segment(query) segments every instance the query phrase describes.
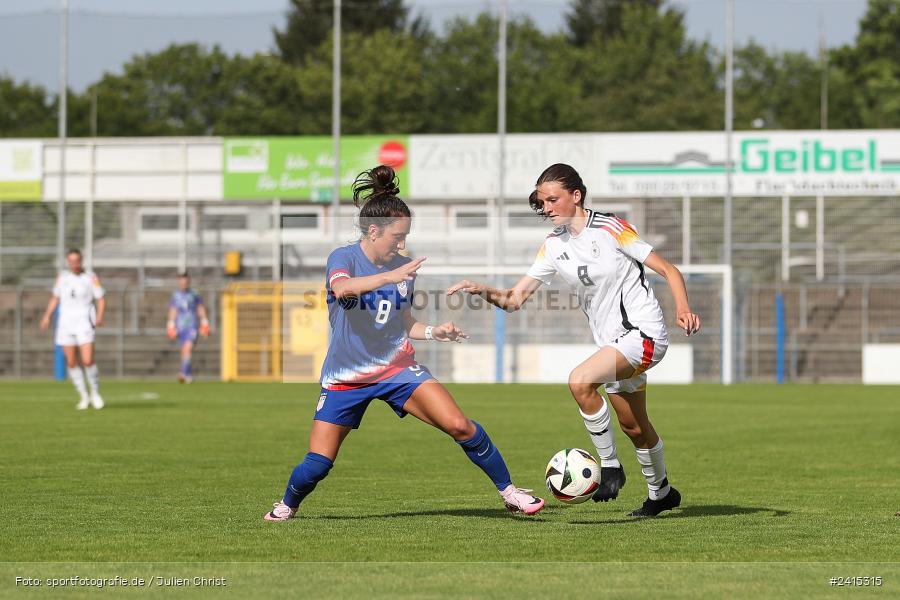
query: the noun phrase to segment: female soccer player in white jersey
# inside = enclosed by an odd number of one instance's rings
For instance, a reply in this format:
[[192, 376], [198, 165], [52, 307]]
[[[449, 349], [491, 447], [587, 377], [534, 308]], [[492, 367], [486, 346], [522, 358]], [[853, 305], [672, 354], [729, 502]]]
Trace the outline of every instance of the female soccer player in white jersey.
[[[80, 396], [77, 409], [85, 409], [91, 406], [97, 409], [103, 408], [104, 402], [99, 392], [99, 375], [94, 359], [95, 328], [102, 325], [105, 309], [104, 291], [97, 276], [82, 269], [82, 256], [78, 249], [70, 249], [66, 257], [69, 271], [62, 273], [57, 277], [52, 296], [40, 323], [41, 330], [48, 330], [53, 311], [59, 306], [55, 342], [63, 348], [69, 375]], [[77, 361], [76, 350], [80, 355], [83, 372]], [[85, 384], [85, 372], [90, 389], [90, 394]]]
[[666, 278], [675, 300], [677, 325], [689, 336], [700, 330], [700, 317], [691, 311], [683, 278], [678, 269], [653, 251], [651, 246], [639, 238], [634, 228], [624, 220], [585, 208], [586, 189], [579, 174], [569, 165], [554, 164], [542, 173], [529, 200], [531, 207], [541, 216], [548, 218], [556, 227], [545, 241], [528, 273], [512, 289], [496, 289], [466, 279], [448, 288], [447, 293], [466, 292], [477, 295], [505, 310], [517, 310], [543, 284], [548, 284], [557, 273], [576, 290], [598, 348], [596, 352], [572, 371], [569, 377], [569, 387], [601, 460], [601, 485], [593, 497], [596, 502], [614, 499], [625, 482], [625, 473], [618, 459], [607, 406], [597, 389], [603, 384], [621, 426], [633, 443], [648, 487], [648, 499], [629, 516], [653, 516], [680, 505], [681, 495], [668, 481], [663, 455], [663, 443], [650, 422], [646, 408], [646, 371], [662, 359], [669, 344], [662, 311], [645, 276], [644, 265]]
[[382, 165], [360, 175], [354, 185], [354, 203], [364, 200], [358, 217], [362, 236], [359, 242], [333, 250], [327, 261], [325, 280], [332, 337], [322, 369], [320, 394], [310, 435], [309, 451], [291, 475], [283, 498], [264, 516], [267, 521], [284, 521], [293, 517], [302, 501], [328, 473], [347, 434], [359, 426], [369, 403], [376, 398], [387, 402], [400, 418], [410, 414], [450, 435], [461, 446], [468, 458], [492, 480], [508, 510], [532, 515], [542, 508], [545, 502], [514, 486], [501, 454], [480, 424], [467, 418], [446, 389], [434, 379], [426, 367], [417, 363], [410, 339], [456, 342], [469, 337], [450, 322], [431, 327], [417, 321], [411, 312], [415, 275], [425, 258], [412, 260], [402, 255], [411, 223], [411, 211], [399, 197], [394, 170]]

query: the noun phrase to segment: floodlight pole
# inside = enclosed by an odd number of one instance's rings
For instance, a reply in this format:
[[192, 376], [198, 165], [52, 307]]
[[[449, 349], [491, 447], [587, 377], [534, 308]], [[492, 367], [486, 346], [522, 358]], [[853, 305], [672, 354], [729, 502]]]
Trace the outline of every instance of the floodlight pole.
[[[734, 113], [733, 91], [734, 73], [734, 0], [726, 0], [726, 52], [725, 127], [725, 141], [726, 149], [725, 172], [726, 186], [723, 211], [724, 216], [723, 229], [723, 262], [731, 268], [733, 260], [732, 231], [733, 189], [733, 168], [732, 145]], [[732, 355], [732, 340], [730, 332], [723, 332], [722, 341], [723, 347], [722, 358], [723, 356], [722, 372], [731, 374], [732, 364], [725, 364]], [[727, 297], [723, 303], [723, 307], [732, 307], [732, 297]], [[723, 294], [732, 294], [730, 286], [727, 291], [723, 289]], [[727, 315], [730, 323], [731, 315]]]
[[826, 42], [824, 11], [820, 7], [819, 20], [819, 57], [821, 74], [820, 77], [820, 129], [824, 130], [828, 130], [828, 60]]
[[733, 125], [733, 90], [734, 68], [734, 0], [726, 0], [726, 41], [725, 102], [725, 135], [726, 157], [725, 172], [726, 186], [724, 202], [723, 245], [723, 263], [732, 264], [732, 221], [733, 167], [732, 147]]
[[57, 265], [61, 271], [65, 266], [66, 240], [65, 236], [66, 226], [65, 200], [66, 164], [67, 113], [68, 58], [68, 16], [69, 11], [68, 0], [61, 0], [61, 25], [60, 48], [59, 92], [58, 131], [59, 161], [59, 187], [57, 223]]
[[341, 0], [334, 0], [333, 11], [333, 75], [332, 98], [332, 130], [333, 144], [334, 178], [331, 202], [332, 210], [333, 246], [337, 247], [339, 243], [339, 219], [341, 184], [341, 35]]
[[[508, 11], [507, 0], [500, 0], [499, 30], [498, 43], [498, 187], [495, 218], [497, 223], [495, 240], [492, 246], [492, 262], [503, 264], [504, 231], [505, 221], [504, 217], [505, 183], [506, 102], [507, 56], [507, 23]], [[505, 317], [506, 313], [501, 309], [495, 307], [495, 382], [500, 383], [504, 382]], [[503, 287], [502, 275], [496, 276], [498, 286]]]

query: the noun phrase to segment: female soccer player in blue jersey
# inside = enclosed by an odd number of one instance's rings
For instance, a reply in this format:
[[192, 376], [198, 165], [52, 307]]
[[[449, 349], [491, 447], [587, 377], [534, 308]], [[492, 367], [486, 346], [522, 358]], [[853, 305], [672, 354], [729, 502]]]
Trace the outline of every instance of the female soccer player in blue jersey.
[[321, 390], [310, 436], [309, 451], [292, 472], [283, 498], [264, 516], [267, 521], [283, 521], [294, 517], [301, 502], [330, 471], [343, 441], [352, 429], [358, 428], [368, 404], [375, 399], [384, 400], [401, 418], [408, 413], [448, 434], [462, 447], [468, 458], [493, 481], [509, 511], [536, 514], [545, 502], [514, 486], [504, 460], [481, 425], [467, 418], [449, 393], [424, 366], [417, 363], [410, 339], [458, 342], [469, 337], [451, 322], [433, 326], [418, 322], [410, 313], [416, 273], [426, 258], [410, 259], [401, 255], [411, 224], [411, 211], [400, 198], [394, 169], [381, 165], [360, 175], [352, 188], [355, 205], [360, 206], [359, 225], [362, 235], [359, 242], [333, 250], [326, 263], [326, 286], [332, 338], [321, 372]]

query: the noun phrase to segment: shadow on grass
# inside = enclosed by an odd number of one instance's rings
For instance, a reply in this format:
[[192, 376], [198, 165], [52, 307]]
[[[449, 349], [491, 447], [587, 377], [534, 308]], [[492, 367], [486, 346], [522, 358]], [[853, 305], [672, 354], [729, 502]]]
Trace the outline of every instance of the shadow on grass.
[[[497, 518], [502, 519], [519, 518], [531, 521], [546, 522], [542, 517], [561, 515], [567, 508], [562, 506], [546, 506], [540, 514], [535, 516], [513, 515], [503, 508], [457, 508], [414, 511], [402, 511], [378, 514], [352, 515], [304, 515], [304, 519], [341, 520], [395, 519], [436, 516], [445, 516], [471, 518]], [[767, 508], [730, 505], [690, 505], [661, 515], [655, 519], [670, 519], [743, 515], [762, 513], [771, 513], [771, 516], [779, 517], [789, 515], [790, 511]], [[601, 518], [609, 514], [605, 512], [597, 515], [599, 519], [593, 520], [584, 519], [570, 521], [566, 523], [574, 525], [631, 524], [649, 520], [642, 518], [631, 518], [624, 515], [616, 518]]]
[[[402, 511], [378, 514], [354, 515], [333, 515], [303, 516], [309, 519], [344, 520], [364, 520], [376, 518], [402, 518], [428, 516], [449, 516], [471, 518], [500, 518], [504, 519], [521, 518], [527, 520], [544, 521], [540, 516], [513, 515], [504, 508], [458, 508], [454, 509], [444, 509], [413, 511]], [[541, 514], [557, 511], [548, 507], [543, 510]]]
[[[690, 505], [682, 507], [670, 512], [665, 512], [651, 520], [705, 517], [713, 517], [743, 515], [747, 515], [759, 513], [768, 513], [774, 517], [781, 517], [789, 515], [790, 511], [761, 507], [729, 505]], [[585, 520], [571, 521], [570, 524], [585, 525], [610, 524], [625, 524], [645, 521], [650, 519], [622, 516], [622, 518], [599, 520]]]

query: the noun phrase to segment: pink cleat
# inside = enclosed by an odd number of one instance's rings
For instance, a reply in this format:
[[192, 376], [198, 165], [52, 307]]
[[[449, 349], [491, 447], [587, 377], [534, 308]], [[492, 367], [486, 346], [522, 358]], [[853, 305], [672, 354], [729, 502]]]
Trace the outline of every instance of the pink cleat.
[[516, 488], [515, 486], [510, 485], [500, 493], [504, 501], [507, 510], [514, 513], [519, 512], [529, 515], [535, 514], [541, 510], [544, 506], [544, 500], [529, 494], [532, 490]]
[[267, 513], [264, 517], [265, 520], [270, 521], [285, 521], [294, 517], [296, 513], [296, 509], [293, 509], [285, 504], [281, 500], [273, 504], [273, 510]]

